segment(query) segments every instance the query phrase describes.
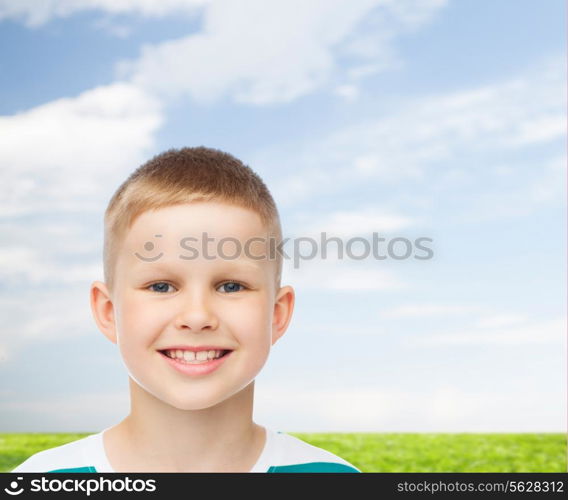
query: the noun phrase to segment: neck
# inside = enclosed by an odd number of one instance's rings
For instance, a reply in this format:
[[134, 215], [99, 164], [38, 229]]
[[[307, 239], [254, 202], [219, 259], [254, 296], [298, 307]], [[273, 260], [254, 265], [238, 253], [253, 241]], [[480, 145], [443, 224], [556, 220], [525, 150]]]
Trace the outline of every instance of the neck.
[[[115, 443], [114, 450], [115, 461], [119, 468], [136, 469], [158, 472], [224, 471], [229, 472], [248, 471], [255, 464], [264, 444], [264, 430], [253, 422], [252, 417], [254, 382], [226, 400], [212, 407], [199, 410], [180, 410], [158, 399], [138, 385], [135, 381], [129, 378], [131, 401], [131, 413], [119, 424], [110, 431], [110, 441]], [[112, 452], [108, 456], [112, 463]]]

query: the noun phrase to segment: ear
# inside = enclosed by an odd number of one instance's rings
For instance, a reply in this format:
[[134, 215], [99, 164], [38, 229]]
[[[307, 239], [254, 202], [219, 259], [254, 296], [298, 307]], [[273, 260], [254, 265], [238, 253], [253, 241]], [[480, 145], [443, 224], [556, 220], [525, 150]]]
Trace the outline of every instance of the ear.
[[294, 289], [290, 286], [284, 286], [278, 292], [275, 301], [272, 326], [272, 345], [274, 345], [285, 332], [290, 322], [292, 316], [295, 300], [295, 294]]
[[112, 342], [116, 344], [117, 340], [115, 324], [114, 306], [111, 300], [111, 296], [106, 285], [98, 280], [92, 283], [90, 291], [90, 303], [93, 316], [100, 331]]

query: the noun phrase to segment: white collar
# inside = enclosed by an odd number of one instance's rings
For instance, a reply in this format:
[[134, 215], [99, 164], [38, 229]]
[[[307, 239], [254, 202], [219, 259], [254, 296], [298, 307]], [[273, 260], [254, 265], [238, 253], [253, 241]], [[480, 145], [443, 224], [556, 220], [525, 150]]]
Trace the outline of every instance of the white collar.
[[103, 434], [111, 427], [108, 427], [100, 432], [89, 437], [91, 440], [85, 451], [86, 456], [83, 458], [90, 463], [94, 460], [94, 466], [97, 472], [106, 473], [115, 473], [107, 457], [104, 447]]
[[275, 442], [277, 437], [275, 432], [265, 427], [264, 426], [265, 434], [265, 443], [262, 451], [258, 459], [249, 472], [254, 473], [263, 473], [268, 471], [269, 467], [275, 463], [275, 458], [276, 449]]

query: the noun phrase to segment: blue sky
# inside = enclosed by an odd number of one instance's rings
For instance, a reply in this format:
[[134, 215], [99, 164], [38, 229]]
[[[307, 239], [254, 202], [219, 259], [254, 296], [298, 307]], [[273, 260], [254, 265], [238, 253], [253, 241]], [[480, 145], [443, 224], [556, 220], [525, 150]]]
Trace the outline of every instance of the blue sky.
[[118, 421], [127, 413], [127, 375], [116, 349], [97, 331], [88, 306], [89, 283], [102, 277], [102, 214], [113, 191], [132, 170], [156, 153], [172, 147], [204, 145], [225, 150], [244, 160], [265, 179], [279, 206], [286, 236], [315, 235], [322, 231], [343, 236], [431, 237], [433, 260], [311, 261], [295, 271], [287, 261], [283, 280], [296, 288], [298, 302], [292, 323], [257, 381], [256, 421], [283, 430], [314, 431], [519, 432], [566, 431], [566, 125], [565, 5], [563, 1], [339, 0], [328, 1], [78, 0], [12, 2], [0, 0], [0, 158], [1, 185], [0, 312], [0, 428], [5, 431], [97, 431]]

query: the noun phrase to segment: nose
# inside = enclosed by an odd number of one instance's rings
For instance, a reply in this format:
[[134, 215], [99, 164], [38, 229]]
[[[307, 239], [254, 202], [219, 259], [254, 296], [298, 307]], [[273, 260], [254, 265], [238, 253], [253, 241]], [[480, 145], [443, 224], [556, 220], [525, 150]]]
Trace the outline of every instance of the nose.
[[213, 330], [217, 329], [219, 321], [213, 309], [211, 301], [203, 294], [194, 294], [184, 298], [175, 322], [177, 329], [187, 329], [193, 332], [199, 332], [205, 330]]

